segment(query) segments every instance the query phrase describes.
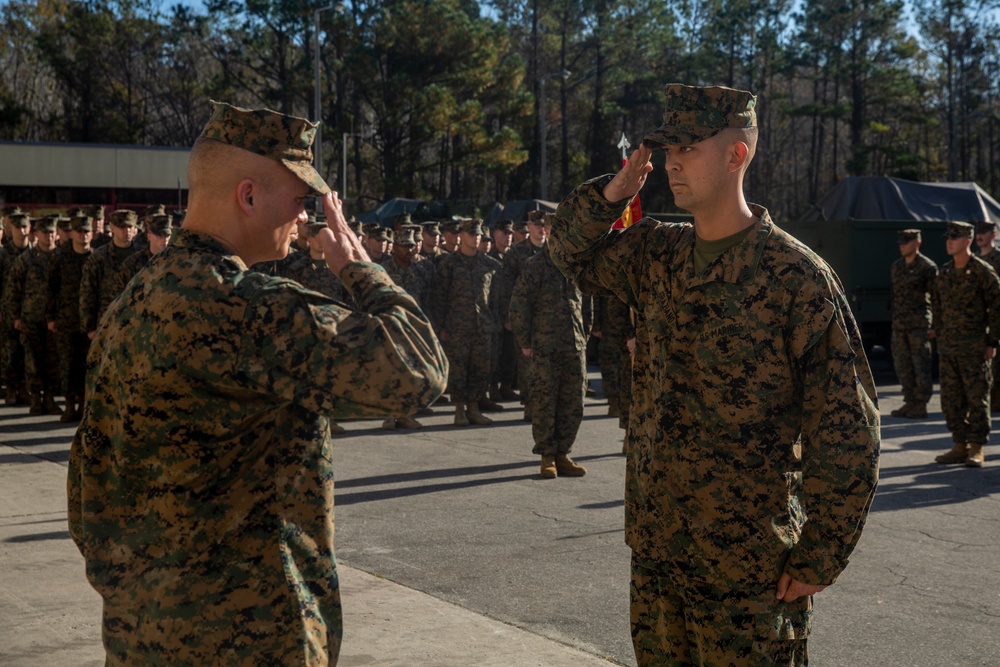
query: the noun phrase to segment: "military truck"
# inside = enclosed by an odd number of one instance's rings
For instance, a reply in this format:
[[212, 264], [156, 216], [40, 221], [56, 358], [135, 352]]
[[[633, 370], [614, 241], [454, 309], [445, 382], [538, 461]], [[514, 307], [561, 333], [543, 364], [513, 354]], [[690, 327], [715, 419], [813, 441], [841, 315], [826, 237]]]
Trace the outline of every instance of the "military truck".
[[947, 221], [967, 221], [991, 220], [1000, 223], [1000, 204], [974, 183], [922, 183], [882, 177], [851, 177], [843, 181], [798, 221], [779, 225], [811, 248], [828, 262], [840, 278], [861, 327], [866, 350], [877, 344], [888, 348], [891, 334], [890, 293], [890, 265], [900, 257], [896, 233], [900, 230], [911, 228], [922, 230], [921, 252], [940, 265], [947, 261], [943, 236]]

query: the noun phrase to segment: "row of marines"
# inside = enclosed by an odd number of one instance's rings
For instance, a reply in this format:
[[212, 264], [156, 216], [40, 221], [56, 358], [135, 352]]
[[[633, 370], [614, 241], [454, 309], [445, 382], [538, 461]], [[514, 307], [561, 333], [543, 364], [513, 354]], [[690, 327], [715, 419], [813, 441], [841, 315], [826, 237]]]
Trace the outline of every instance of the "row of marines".
[[[139, 269], [169, 243], [174, 218], [166, 214], [163, 206], [149, 207], [141, 219], [133, 209], [117, 209], [110, 217], [109, 233], [105, 233], [104, 206], [72, 209], [67, 215], [49, 215], [35, 218], [16, 207], [4, 208], [0, 259], [0, 371], [5, 388], [5, 402], [9, 405], [29, 403], [29, 414], [61, 414], [61, 422], [79, 420], [82, 411], [87, 352], [101, 315]], [[61, 412], [54, 402], [57, 395], [65, 396], [65, 408]]]

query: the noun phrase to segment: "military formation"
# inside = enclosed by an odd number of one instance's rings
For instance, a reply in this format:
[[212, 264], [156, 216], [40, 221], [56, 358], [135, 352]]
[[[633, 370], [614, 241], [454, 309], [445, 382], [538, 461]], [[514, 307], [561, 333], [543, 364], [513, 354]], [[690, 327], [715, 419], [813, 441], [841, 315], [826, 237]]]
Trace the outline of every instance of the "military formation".
[[991, 411], [997, 411], [997, 348], [1000, 344], [1000, 255], [995, 246], [996, 223], [988, 221], [972, 223], [956, 221], [947, 223], [943, 237], [949, 260], [940, 267], [920, 252], [923, 237], [917, 228], [898, 231], [898, 241], [901, 257], [891, 266], [892, 357], [904, 400], [904, 405], [890, 413], [895, 417], [918, 419], [927, 417], [926, 406], [932, 394], [932, 340], [937, 344], [941, 407], [952, 441], [952, 449], [934, 458], [939, 464], [960, 464], [978, 469], [984, 465], [984, 451], [991, 429]]
[[[79, 421], [82, 412], [87, 353], [101, 315], [139, 269], [168, 243], [176, 216], [167, 215], [162, 204], [138, 213], [130, 209], [119, 209], [110, 214], [109, 234], [105, 233], [105, 207], [76, 208], [54, 214], [33, 216], [17, 207], [4, 208], [0, 257], [0, 369], [7, 405], [27, 405], [31, 415], [59, 415], [62, 422]], [[64, 396], [64, 408], [58, 408], [55, 397]]]

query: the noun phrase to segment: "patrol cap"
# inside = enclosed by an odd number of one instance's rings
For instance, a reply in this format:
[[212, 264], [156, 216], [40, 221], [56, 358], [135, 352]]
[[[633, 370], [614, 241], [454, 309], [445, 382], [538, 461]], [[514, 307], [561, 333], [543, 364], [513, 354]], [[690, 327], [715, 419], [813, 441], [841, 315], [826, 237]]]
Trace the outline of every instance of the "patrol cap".
[[975, 234], [984, 233], [995, 232], [997, 228], [995, 222], [989, 221], [976, 221], [975, 224]]
[[58, 216], [54, 215], [50, 215], [39, 218], [31, 218], [31, 231], [36, 232], [40, 231], [45, 232], [55, 232], [57, 228], [57, 222]]
[[2, 215], [12, 217], [16, 215], [23, 214], [23, 210], [18, 206], [14, 205], [6, 206], [2, 209]]
[[412, 224], [412, 219], [410, 213], [403, 213], [397, 215], [393, 217], [393, 228], [396, 229], [403, 225], [408, 225]]
[[71, 217], [55, 215], [56, 222], [57, 228], [62, 231], [67, 232], [71, 231]]
[[138, 217], [135, 211], [130, 209], [118, 209], [111, 214], [110, 223], [115, 226], [122, 227], [133, 227], [137, 226]]
[[477, 218], [467, 218], [461, 220], [459, 225], [460, 231], [475, 235], [483, 235], [482, 220]]
[[921, 231], [918, 229], [905, 229], [897, 232], [897, 239], [899, 244], [907, 243], [921, 238]]
[[420, 227], [416, 225], [402, 225], [397, 229], [395, 230], [393, 240], [396, 245], [407, 247], [414, 246], [417, 244], [416, 239], [416, 231], [420, 229]]
[[387, 229], [376, 222], [372, 223], [369, 223], [364, 226], [364, 230], [367, 237], [379, 240], [390, 240], [389, 234]]
[[158, 215], [166, 215], [166, 207], [162, 204], [155, 204], [146, 207], [143, 211], [143, 217], [146, 218]]
[[643, 144], [650, 148], [656, 148], [665, 145], [690, 145], [710, 138], [728, 128], [747, 128], [757, 126], [755, 109], [757, 98], [751, 92], [718, 86], [696, 87], [673, 83], [666, 86], [666, 106], [663, 123], [660, 127], [643, 139]]
[[105, 207], [102, 205], [95, 205], [86, 209], [85, 213], [93, 219], [98, 219], [102, 220], [105, 219]]
[[347, 226], [356, 234], [359, 239], [364, 236], [364, 232], [362, 223], [352, 217], [352, 219], [347, 222]]
[[215, 108], [211, 117], [201, 133], [201, 137], [214, 140], [279, 161], [315, 192], [323, 195], [331, 190], [312, 165], [313, 157], [311, 147], [315, 137], [318, 125], [305, 119], [282, 114], [268, 109], [244, 109], [220, 102], [211, 101]]
[[318, 222], [313, 219], [305, 225], [305, 232], [307, 237], [315, 237], [319, 232], [321, 230], [328, 227], [327, 222]]
[[551, 227], [553, 223], [555, 215], [554, 213], [550, 213], [546, 212], [543, 217], [543, 224], [546, 226]]
[[450, 220], [442, 223], [441, 226], [442, 232], [446, 232], [456, 234], [460, 231], [461, 220]]
[[513, 231], [516, 233], [522, 233], [522, 234], [527, 232], [527, 222], [523, 221], [515, 221], [513, 227]]
[[171, 235], [173, 227], [173, 221], [170, 215], [163, 214], [161, 215], [155, 215], [151, 217], [148, 223], [147, 228], [148, 233], [161, 237], [166, 237]]
[[86, 210], [82, 207], [74, 207], [68, 210], [65, 217], [70, 218], [75, 217], [79, 215], [86, 215]]
[[420, 224], [421, 229], [423, 234], [427, 234], [433, 236], [440, 236], [441, 232], [438, 221], [428, 221]]
[[946, 231], [943, 236], [950, 239], [963, 238], [972, 238], [974, 228], [972, 224], [965, 222], [952, 221], [947, 223]]
[[90, 216], [83, 214], [73, 216], [70, 220], [70, 230], [74, 232], [92, 232], [92, 219]]
[[494, 224], [493, 231], [500, 231], [509, 233], [513, 231], [514, 221], [507, 219], [503, 220], [499, 220]]
[[19, 212], [10, 215], [11, 223], [14, 227], [25, 228], [30, 227], [32, 223], [30, 216], [27, 213]]
[[539, 210], [529, 211], [527, 215], [527, 220], [528, 224], [540, 224], [543, 216], [544, 212]]

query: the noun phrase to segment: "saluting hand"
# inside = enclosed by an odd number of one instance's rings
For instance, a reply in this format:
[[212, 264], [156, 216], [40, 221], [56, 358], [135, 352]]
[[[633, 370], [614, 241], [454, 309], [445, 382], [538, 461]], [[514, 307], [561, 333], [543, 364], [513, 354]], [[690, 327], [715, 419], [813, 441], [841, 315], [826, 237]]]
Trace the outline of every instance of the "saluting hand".
[[320, 230], [316, 236], [322, 245], [327, 263], [331, 270], [338, 276], [344, 267], [350, 263], [372, 261], [356, 235], [348, 226], [343, 214], [342, 203], [336, 192], [330, 192], [323, 197], [323, 204], [327, 219], [327, 229]]
[[631, 198], [640, 191], [648, 175], [653, 169], [650, 159], [653, 150], [644, 145], [640, 145], [633, 153], [622, 168], [603, 190], [603, 196], [610, 202], [617, 202]]

